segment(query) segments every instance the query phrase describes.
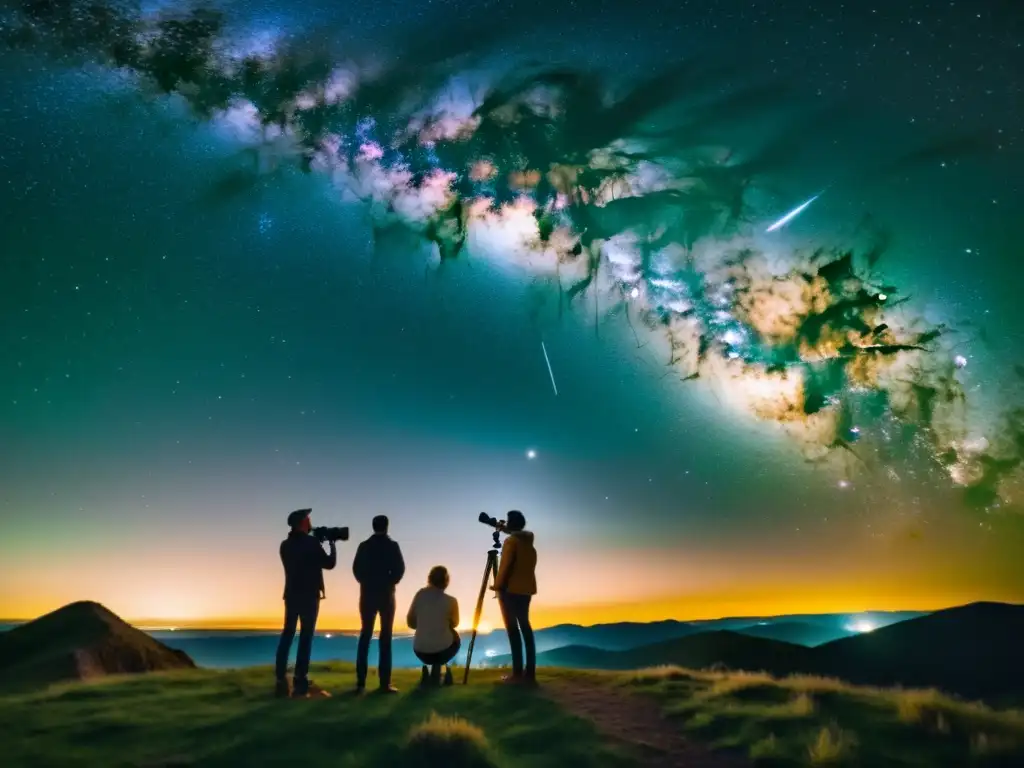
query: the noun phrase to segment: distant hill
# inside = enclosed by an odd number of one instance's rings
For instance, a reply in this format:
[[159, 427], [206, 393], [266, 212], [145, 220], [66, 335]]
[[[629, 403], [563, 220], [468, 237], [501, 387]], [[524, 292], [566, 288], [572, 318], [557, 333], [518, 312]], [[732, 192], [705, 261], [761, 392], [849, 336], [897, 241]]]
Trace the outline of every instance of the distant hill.
[[698, 633], [706, 630], [697, 624], [672, 620], [665, 620], [645, 623], [633, 622], [608, 623], [586, 626], [571, 624], [561, 624], [535, 631], [535, 637], [539, 651], [574, 645], [582, 645], [605, 650], [624, 650]]
[[[767, 617], [729, 617], [711, 620], [688, 621], [622, 622], [591, 625], [562, 624], [535, 630], [535, 640], [539, 653], [569, 646], [579, 646], [608, 651], [621, 651], [715, 630], [730, 630], [748, 635], [811, 646], [850, 636], [852, 626], [863, 625], [879, 627], [924, 615], [918, 612], [863, 612], [855, 614], [807, 614]], [[275, 656], [278, 631], [163, 629], [155, 629], [146, 633], [170, 647], [184, 651], [202, 667], [233, 668], [265, 664]], [[313, 650], [313, 660], [355, 660], [357, 632], [324, 628], [319, 631]], [[473, 657], [481, 661], [509, 653], [505, 632], [499, 627], [493, 633], [479, 635]], [[410, 638], [398, 635], [393, 642], [393, 657], [395, 666], [419, 666]], [[465, 661], [465, 642], [458, 661]], [[8, 628], [0, 623], [0, 632]]]
[[814, 649], [813, 668], [821, 674], [828, 674], [855, 683], [884, 686], [893, 685], [934, 687], [966, 697], [989, 698], [1024, 694], [1024, 664], [1020, 663], [1024, 646], [1024, 605], [979, 602], [956, 608], [947, 609], [854, 637], [834, 641]]
[[[964, 697], [991, 700], [1024, 697], [1024, 666], [1019, 662], [1024, 644], [1024, 606], [993, 603], [977, 603], [930, 614], [810, 648], [792, 643], [731, 631], [710, 631], [622, 651], [612, 651], [577, 645], [538, 654], [537, 665], [618, 670], [670, 665], [700, 669], [721, 665], [733, 670], [764, 671], [776, 675], [802, 673], [838, 678], [854, 684], [912, 687], [932, 687]], [[508, 665], [512, 659], [504, 654], [485, 660], [488, 665]]]
[[[585, 669], [627, 670], [664, 665], [675, 665], [698, 669], [719, 666], [735, 670], [761, 670], [782, 674], [799, 671], [806, 666], [810, 649], [797, 645], [763, 638], [751, 637], [734, 631], [723, 630], [700, 633], [622, 651], [609, 651], [582, 646], [569, 646], [538, 654], [537, 665]], [[487, 659], [487, 665], [509, 665], [512, 657], [504, 655]]]
[[792, 614], [772, 616], [738, 617], [729, 617], [717, 619], [692, 621], [688, 622], [701, 631], [708, 631], [714, 629], [725, 629], [740, 631], [747, 627], [759, 624], [767, 624], [787, 622], [797, 622], [840, 629], [861, 622], [867, 622], [874, 626], [879, 627], [922, 616], [930, 613], [919, 611], [863, 611], [854, 613], [820, 614]]
[[842, 638], [857, 635], [858, 632], [825, 624], [802, 621], [781, 621], [779, 622], [764, 622], [740, 628], [735, 631], [745, 635], [782, 641], [810, 647], [818, 646]]
[[877, 628], [926, 615], [920, 612], [902, 611], [898, 612], [867, 612], [855, 614], [810, 614], [758, 617], [733, 617], [685, 622], [670, 620], [643, 623], [627, 622], [590, 625], [562, 624], [535, 631], [538, 653], [564, 646], [579, 645], [606, 650], [625, 650], [682, 637], [719, 630], [729, 630], [744, 634], [812, 646], [857, 634], [849, 628], [856, 623], [868, 623]]
[[93, 602], [76, 602], [0, 634], [0, 679], [6, 689], [32, 687], [67, 680], [96, 678], [111, 674], [192, 668], [196, 665], [186, 653], [171, 649], [143, 632], [133, 628], [103, 606]]

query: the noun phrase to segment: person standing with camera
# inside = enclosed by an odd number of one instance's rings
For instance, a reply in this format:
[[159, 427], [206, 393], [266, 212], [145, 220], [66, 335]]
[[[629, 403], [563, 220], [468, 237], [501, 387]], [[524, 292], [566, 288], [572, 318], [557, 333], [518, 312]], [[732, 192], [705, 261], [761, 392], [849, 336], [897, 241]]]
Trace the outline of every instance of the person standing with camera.
[[379, 690], [384, 693], [395, 693], [398, 689], [391, 685], [392, 657], [391, 650], [392, 634], [396, 609], [395, 588], [405, 574], [405, 563], [398, 543], [388, 536], [389, 519], [383, 515], [377, 515], [372, 522], [373, 534], [359, 545], [352, 566], [354, 577], [360, 585], [359, 607], [361, 620], [361, 631], [357, 647], [356, 682], [357, 692], [365, 689], [368, 666], [369, 647], [378, 614], [380, 619], [378, 658]]
[[[530, 623], [529, 612], [532, 597], [537, 591], [535, 572], [537, 555], [534, 545], [534, 533], [525, 530], [526, 520], [521, 511], [513, 510], [508, 513], [505, 529], [508, 534], [502, 546], [499, 569], [492, 588], [497, 592], [503, 620], [510, 643], [513, 667], [512, 675], [504, 677], [503, 681], [535, 683], [536, 654], [533, 631]], [[525, 667], [523, 656], [525, 646]]]
[[310, 509], [301, 509], [288, 514], [287, 522], [291, 530], [280, 546], [280, 556], [285, 572], [284, 600], [285, 604], [285, 620], [276, 655], [276, 696], [288, 697], [287, 663], [297, 624], [301, 621], [301, 627], [294, 671], [292, 696], [298, 698], [313, 696], [329, 696], [330, 694], [312, 683], [307, 677], [320, 600], [325, 597], [323, 571], [335, 568], [337, 558], [336, 543], [332, 538], [329, 542], [329, 553], [325, 553], [321, 544], [311, 533]]

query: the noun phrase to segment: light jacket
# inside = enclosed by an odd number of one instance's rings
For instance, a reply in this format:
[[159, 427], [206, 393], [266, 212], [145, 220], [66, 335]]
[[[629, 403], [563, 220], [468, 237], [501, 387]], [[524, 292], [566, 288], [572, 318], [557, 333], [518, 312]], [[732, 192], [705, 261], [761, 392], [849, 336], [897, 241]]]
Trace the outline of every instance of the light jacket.
[[454, 632], [460, 621], [458, 604], [456, 598], [433, 586], [427, 586], [417, 592], [410, 606], [407, 616], [407, 626], [415, 630], [414, 641], [414, 650], [424, 653], [436, 653], [449, 648], [454, 642]]
[[499, 591], [506, 591], [513, 594], [532, 595], [537, 593], [535, 572], [537, 560], [537, 555], [534, 545], [534, 533], [524, 530], [509, 534], [503, 543], [498, 574], [495, 580], [495, 588]]

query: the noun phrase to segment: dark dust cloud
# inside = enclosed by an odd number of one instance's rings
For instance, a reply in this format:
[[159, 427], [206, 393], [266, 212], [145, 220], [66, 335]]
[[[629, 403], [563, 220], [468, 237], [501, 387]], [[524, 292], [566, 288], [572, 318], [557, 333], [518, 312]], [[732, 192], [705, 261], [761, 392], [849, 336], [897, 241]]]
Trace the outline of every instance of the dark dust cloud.
[[[358, 508], [418, 506], [439, 525], [466, 528], [477, 508], [528, 506], [547, 513], [553, 546], [569, 549], [574, 535], [602, 548], [657, 546], [663, 527], [714, 549], [764, 559], [759, 542], [777, 542], [779, 555], [833, 549], [850, 530], [891, 542], [937, 532], [925, 561], [956, 545], [988, 558], [1000, 530], [1019, 536], [1024, 448], [1024, 313], [1016, 296], [1022, 235], [1022, 18], [1009, 3], [812, 6], [796, 3], [655, 4], [641, 19], [615, 4], [459, 4], [146, 6], [76, 1], [15, 3], [3, 17], [4, 191], [3, 457], [19, 478], [5, 491], [5, 521], [20, 509], [82, 529], [132, 510], [140, 536], [158, 526], [198, 525], [211, 506], [240, 526], [248, 509], [291, 508], [309, 500]], [[414, 534], [430, 542], [431, 525], [408, 510]]]

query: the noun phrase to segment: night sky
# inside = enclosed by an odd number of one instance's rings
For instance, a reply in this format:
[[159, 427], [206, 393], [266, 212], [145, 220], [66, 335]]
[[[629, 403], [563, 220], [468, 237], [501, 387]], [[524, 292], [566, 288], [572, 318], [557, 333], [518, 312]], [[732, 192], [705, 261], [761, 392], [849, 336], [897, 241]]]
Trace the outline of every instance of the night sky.
[[[750, 186], [750, 206], [729, 237], [765, 238], [768, 225], [816, 194], [821, 197], [773, 235], [771, 249], [796, 254], [818, 246], [864, 248], [881, 231], [888, 246], [877, 267], [908, 301], [899, 308], [908, 329], [944, 328], [938, 357], [954, 362], [969, 425], [957, 445], [983, 437], [1003, 462], [997, 496], [976, 504], [952, 466], [910, 450], [870, 448], [894, 429], [887, 420], [857, 422], [870, 462], [808, 461], [806, 446], [778, 423], [729, 405], [740, 379], [686, 378], [656, 334], [615, 315], [594, 323], [593, 300], [585, 296], [559, 314], [557, 294], [527, 266], [503, 258], [500, 238], [439, 264], [427, 241], [398, 227], [374, 238], [374, 208], [345, 198], [331, 173], [307, 173], [249, 150], [227, 120], [205, 120], [126, 73], [56, 55], [44, 44], [0, 51], [0, 617], [29, 618], [76, 599], [96, 599], [132, 621], [271, 625], [279, 620], [282, 574], [277, 552], [288, 511], [312, 506], [314, 524], [351, 525], [354, 540], [366, 537], [374, 514], [388, 514], [409, 566], [398, 599], [404, 605], [436, 563], [450, 567], [453, 592], [470, 614], [491, 537], [475, 516], [521, 509], [538, 539], [539, 624], [881, 609], [929, 609], [982, 599], [1024, 602], [1021, 434], [1003, 426], [1024, 388], [1024, 307], [1020, 300], [1024, 210], [1024, 15], [1013, 2], [887, 3], [718, 2], [633, 4], [432, 2], [319, 3], [268, 0], [224, 5], [235, 38], [269, 49], [281, 34], [315, 40], [336, 62], [390, 62], [417, 43], [472, 37], [470, 70], [477, 76], [532, 60], [610, 73], [627, 85], [694, 55], [737, 88], [767, 80], [778, 94], [719, 117], [710, 141], [741, 156], [778, 129], [791, 138]], [[355, 624], [354, 541], [341, 544], [320, 625]]]

